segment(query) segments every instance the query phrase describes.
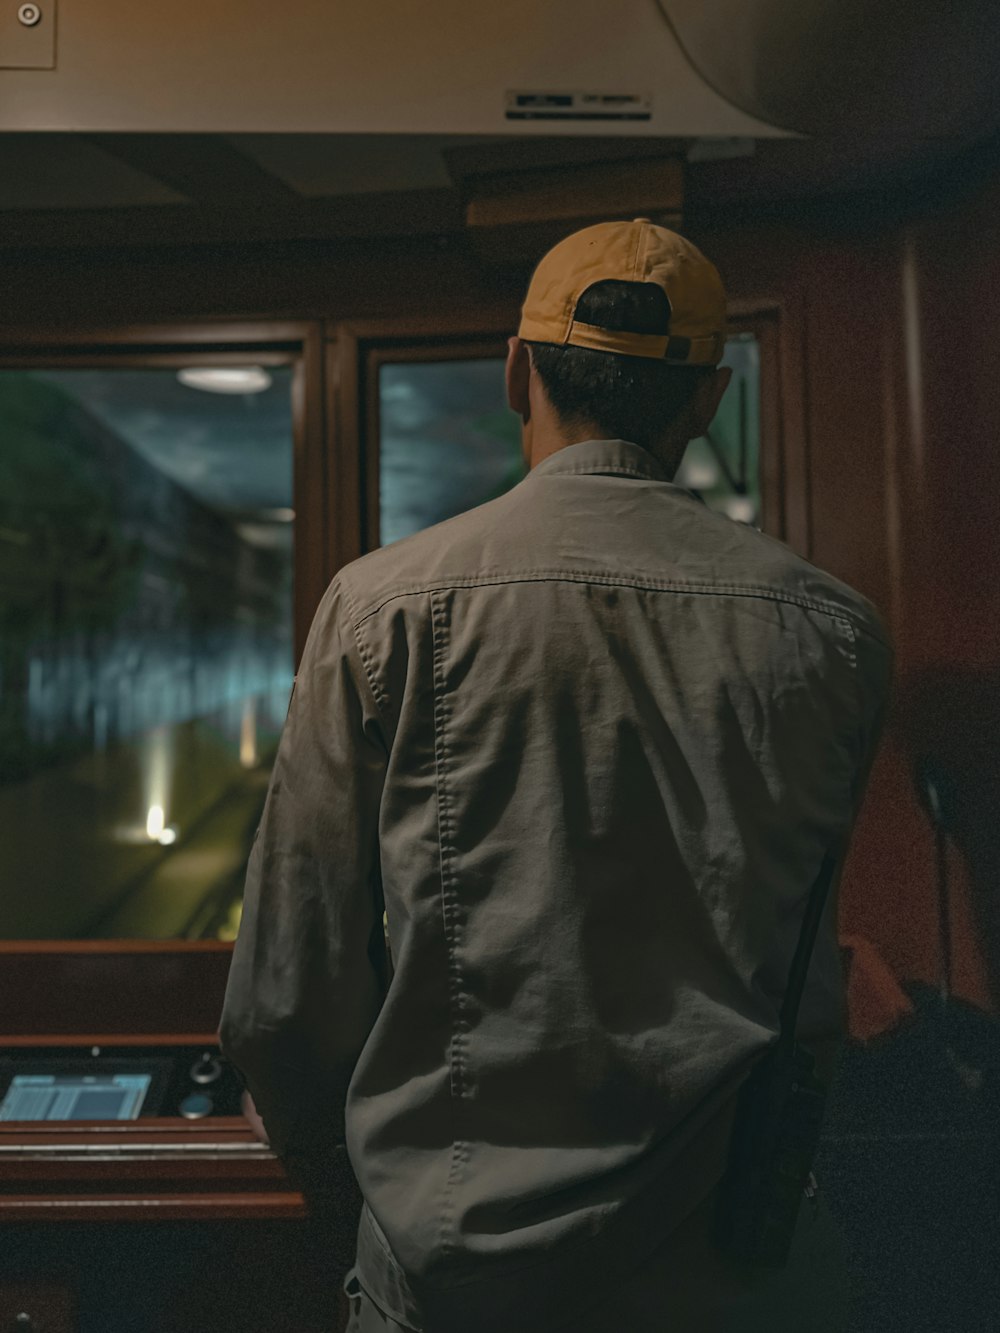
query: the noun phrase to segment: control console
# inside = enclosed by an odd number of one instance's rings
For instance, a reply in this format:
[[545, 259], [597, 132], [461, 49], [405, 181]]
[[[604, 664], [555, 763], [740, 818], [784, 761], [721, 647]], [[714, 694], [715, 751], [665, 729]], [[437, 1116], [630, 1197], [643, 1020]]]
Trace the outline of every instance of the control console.
[[0, 1056], [0, 1121], [124, 1121], [147, 1117], [181, 1117], [195, 1121], [210, 1116], [241, 1115], [242, 1079], [213, 1046], [101, 1046], [15, 1049]]

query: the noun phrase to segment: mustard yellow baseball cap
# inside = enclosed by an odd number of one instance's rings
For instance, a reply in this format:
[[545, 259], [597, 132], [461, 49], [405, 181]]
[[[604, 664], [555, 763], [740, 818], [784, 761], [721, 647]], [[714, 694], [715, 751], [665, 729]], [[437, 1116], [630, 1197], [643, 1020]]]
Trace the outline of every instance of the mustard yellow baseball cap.
[[[574, 346], [692, 366], [718, 364], [725, 348], [726, 300], [721, 278], [713, 264], [685, 238], [644, 218], [591, 225], [564, 238], [543, 257], [530, 280], [518, 333], [523, 340]], [[671, 312], [668, 332], [662, 335], [607, 330], [575, 319], [576, 304], [590, 285], [607, 280], [655, 284], [665, 292]]]

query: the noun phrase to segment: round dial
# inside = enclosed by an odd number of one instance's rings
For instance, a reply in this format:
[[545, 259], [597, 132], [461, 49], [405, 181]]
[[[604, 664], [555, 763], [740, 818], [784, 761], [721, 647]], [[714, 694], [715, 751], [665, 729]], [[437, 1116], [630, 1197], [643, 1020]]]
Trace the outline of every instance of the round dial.
[[212, 1097], [206, 1093], [198, 1091], [188, 1094], [181, 1102], [178, 1109], [184, 1118], [193, 1119], [203, 1118], [211, 1113], [214, 1107], [214, 1102]]

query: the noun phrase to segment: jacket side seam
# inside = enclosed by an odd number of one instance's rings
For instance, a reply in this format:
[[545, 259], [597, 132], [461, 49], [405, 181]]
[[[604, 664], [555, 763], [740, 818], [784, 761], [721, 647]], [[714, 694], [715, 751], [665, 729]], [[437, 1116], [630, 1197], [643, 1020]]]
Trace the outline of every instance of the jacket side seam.
[[855, 618], [845, 608], [823, 600], [743, 584], [701, 584], [678, 581], [634, 578], [597, 574], [577, 575], [571, 572], [552, 570], [531, 570], [513, 574], [499, 574], [495, 576], [472, 576], [465, 578], [450, 578], [442, 582], [402, 589], [387, 595], [362, 613], [357, 623], [357, 628], [392, 602], [404, 597], [464, 588], [484, 587], [527, 582], [568, 582], [589, 585], [613, 586], [710, 596], [714, 595], [752, 597], [816, 610], [831, 617], [855, 625]]
[[439, 1243], [443, 1252], [454, 1250], [454, 1193], [463, 1176], [470, 1146], [462, 1140], [458, 1112], [461, 1101], [467, 1094], [465, 1061], [468, 1032], [460, 961], [458, 954], [460, 939], [459, 905], [455, 882], [453, 828], [448, 775], [448, 732], [449, 708], [446, 684], [446, 651], [448, 636], [448, 617], [442, 599], [431, 592], [430, 599], [433, 644], [434, 736], [440, 858], [442, 917], [448, 955], [449, 1003], [452, 1027], [449, 1056], [449, 1078], [455, 1119], [451, 1157], [441, 1208]]

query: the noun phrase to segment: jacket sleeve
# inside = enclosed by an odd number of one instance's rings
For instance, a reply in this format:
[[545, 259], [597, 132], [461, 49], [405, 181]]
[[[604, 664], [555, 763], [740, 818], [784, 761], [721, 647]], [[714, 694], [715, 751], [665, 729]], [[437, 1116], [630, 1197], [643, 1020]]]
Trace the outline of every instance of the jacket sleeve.
[[229, 976], [220, 1029], [221, 1048], [244, 1075], [276, 1153], [321, 1166], [344, 1136], [344, 1101], [352, 1072], [381, 1006], [386, 978], [378, 849], [378, 815], [388, 755], [375, 703], [339, 585], [335, 580], [321, 602], [303, 654], [248, 869], [241, 924]]

